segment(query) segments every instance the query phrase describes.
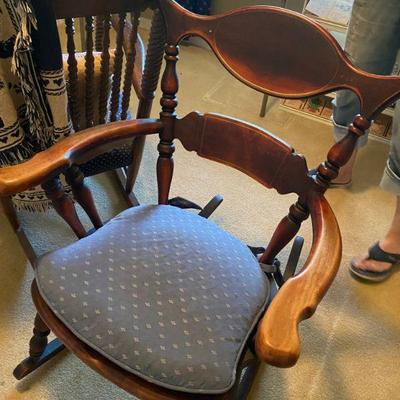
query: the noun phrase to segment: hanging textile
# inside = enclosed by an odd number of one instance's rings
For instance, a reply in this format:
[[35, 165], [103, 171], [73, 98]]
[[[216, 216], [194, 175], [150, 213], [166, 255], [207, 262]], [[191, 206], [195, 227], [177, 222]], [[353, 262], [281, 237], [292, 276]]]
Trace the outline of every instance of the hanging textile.
[[[0, 167], [21, 163], [30, 158], [36, 153], [45, 149], [72, 132], [71, 123], [68, 117], [66, 84], [62, 64], [62, 58], [59, 38], [50, 0], [0, 0]], [[46, 210], [51, 204], [39, 186], [12, 197], [17, 208], [33, 211]]]
[[191, 11], [198, 14], [204, 15], [208, 15], [210, 14], [210, 10], [211, 0], [177, 0], [179, 1], [177, 2], [190, 11]]

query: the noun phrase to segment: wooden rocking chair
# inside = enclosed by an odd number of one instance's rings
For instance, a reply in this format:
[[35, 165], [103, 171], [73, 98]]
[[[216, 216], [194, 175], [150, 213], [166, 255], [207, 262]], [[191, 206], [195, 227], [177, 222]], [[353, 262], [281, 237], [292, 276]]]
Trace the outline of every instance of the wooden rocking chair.
[[[164, 51], [165, 37], [165, 29], [163, 20], [159, 10], [155, 10], [146, 53], [143, 42], [138, 31], [141, 12], [148, 7], [156, 8], [154, 2], [138, 0], [133, 2], [121, 0], [111, 2], [99, 1], [70, 2], [63, 0], [53, 0], [55, 16], [58, 20], [64, 20], [67, 42], [67, 52], [64, 56], [64, 69], [66, 73], [69, 108], [73, 127], [75, 132], [110, 121], [125, 120], [129, 117], [129, 110], [132, 87], [138, 99], [137, 118], [149, 118], [156, 89], [158, 85]], [[140, 136], [131, 143], [126, 143], [85, 163], [72, 166], [64, 173], [77, 201], [88, 214], [94, 226], [98, 228], [102, 225], [91, 195], [84, 182], [83, 178], [114, 170], [121, 183], [128, 205], [138, 205], [137, 201], [132, 191], [141, 162], [146, 136]], [[34, 263], [37, 257], [22, 228], [10, 197], [1, 199], [2, 206], [17, 234], [30, 261]], [[75, 18], [85, 18], [84, 31], [80, 33], [86, 48], [82, 54], [76, 51]], [[111, 40], [111, 28], [115, 30], [115, 44]]]
[[[160, 138], [157, 168], [159, 205], [134, 207], [124, 212], [87, 237], [74, 212], [68, 220], [81, 240], [44, 256], [36, 263], [32, 294], [38, 312], [28, 358], [13, 371], [17, 379], [21, 379], [51, 357], [63, 347], [59, 342], [47, 344], [47, 337], [51, 329], [61, 342], [85, 363], [112, 382], [141, 399], [153, 400], [180, 399], [245, 399], [261, 360], [282, 368], [296, 364], [300, 351], [298, 324], [312, 315], [334, 279], [341, 260], [341, 236], [335, 217], [324, 195], [331, 181], [350, 157], [357, 141], [380, 111], [400, 96], [400, 78], [367, 74], [352, 65], [330, 34], [314, 22], [299, 14], [274, 7], [258, 6], [239, 9], [220, 16], [202, 17], [190, 13], [171, 0], [161, 0], [159, 4], [167, 27], [166, 66], [162, 81], [162, 110], [159, 119], [141, 119], [111, 123], [86, 130], [65, 140], [23, 164], [0, 170], [0, 195], [7, 196], [42, 182], [51, 194], [57, 208], [65, 210], [73, 207], [54, 179], [73, 165], [82, 163], [138, 136], [159, 134]], [[287, 98], [302, 98], [344, 88], [352, 90], [360, 97], [362, 114], [354, 119], [345, 138], [333, 146], [315, 176], [309, 172], [305, 160], [287, 144], [271, 134], [253, 125], [221, 115], [192, 113], [180, 120], [176, 115], [178, 83], [177, 65], [180, 40], [191, 35], [203, 37], [230, 73], [249, 86], [269, 95]], [[257, 259], [244, 244], [208, 220], [189, 212], [167, 205], [173, 172], [174, 139], [179, 139], [187, 150], [196, 152], [199, 156], [231, 166], [252, 177], [267, 188], [273, 188], [281, 194], [295, 193], [299, 198], [278, 226], [261, 258]], [[302, 223], [310, 214], [313, 226], [313, 244], [305, 265], [297, 275], [286, 280], [275, 296], [271, 276], [279, 276], [276, 256], [294, 238]]]

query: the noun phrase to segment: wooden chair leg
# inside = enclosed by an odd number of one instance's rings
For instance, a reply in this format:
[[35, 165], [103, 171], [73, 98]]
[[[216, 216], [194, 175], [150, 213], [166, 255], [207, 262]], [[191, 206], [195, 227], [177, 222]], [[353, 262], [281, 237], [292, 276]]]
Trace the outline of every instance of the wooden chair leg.
[[245, 366], [243, 367], [241, 375], [240, 380], [233, 398], [236, 400], [240, 400], [247, 399], [261, 362], [256, 356], [252, 357], [245, 362]]
[[72, 201], [65, 193], [62, 185], [59, 178], [54, 178], [49, 181], [42, 184], [42, 188], [43, 188], [48, 198], [52, 201], [54, 208], [59, 215], [66, 221], [71, 228], [79, 239], [86, 236], [86, 231], [81, 222], [76, 212], [74, 205]]
[[260, 259], [260, 263], [272, 264], [275, 258], [282, 249], [295, 237], [299, 230], [303, 221], [307, 219], [309, 215], [309, 211], [302, 206], [299, 201], [290, 207], [289, 214], [285, 217], [282, 220], [275, 231], [271, 240], [268, 245], [266, 250]]
[[66, 171], [65, 175], [67, 183], [71, 186], [73, 193], [74, 197], [89, 217], [95, 228], [97, 229], [101, 228], [103, 224], [101, 219], [96, 208], [95, 203], [91, 191], [85, 183], [84, 179], [84, 175], [78, 166], [73, 165]]
[[7, 197], [0, 198], [3, 211], [13, 228], [19, 240], [21, 245], [24, 250], [26, 256], [32, 265], [34, 265], [38, 257], [21, 225], [20, 225], [18, 217], [11, 198]]
[[18, 380], [20, 380], [38, 368], [65, 348], [63, 344], [57, 339], [54, 340], [48, 344], [48, 336], [50, 333], [49, 329], [42, 320], [38, 313], [36, 315], [34, 323], [33, 336], [30, 341], [29, 346], [29, 357], [24, 360], [17, 366], [13, 372], [14, 377]]

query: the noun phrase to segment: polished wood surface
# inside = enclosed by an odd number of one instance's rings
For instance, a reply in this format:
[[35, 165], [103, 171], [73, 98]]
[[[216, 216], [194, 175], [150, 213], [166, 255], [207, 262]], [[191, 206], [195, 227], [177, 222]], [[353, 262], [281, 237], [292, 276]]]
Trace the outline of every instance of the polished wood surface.
[[162, 124], [159, 120], [153, 119], [142, 119], [144, 120], [120, 121], [88, 129], [67, 138], [59, 142], [47, 150], [39, 153], [29, 160], [24, 163], [0, 169], [0, 196], [5, 196], [23, 191], [29, 188], [40, 184], [58, 175], [68, 169], [71, 165], [81, 163], [86, 161], [113, 148], [117, 145], [125, 142], [137, 136], [158, 133], [162, 128]]
[[110, 87], [109, 77], [110, 73], [110, 54], [109, 50], [110, 44], [110, 38], [111, 16], [107, 15], [101, 20], [102, 24], [102, 44], [101, 46], [102, 50], [100, 72], [100, 82], [99, 105], [99, 124], [105, 124], [107, 116], [108, 96], [109, 91]]
[[309, 256], [302, 271], [296, 276], [288, 280], [278, 293], [267, 310], [258, 328], [256, 339], [256, 351], [260, 358], [270, 364], [280, 367], [289, 367], [295, 365], [300, 353], [300, 342], [298, 330], [298, 324], [303, 320], [312, 316], [336, 275], [341, 261], [342, 247], [340, 231], [335, 217], [326, 199], [314, 192], [308, 199], [308, 208], [310, 209], [313, 227], [313, 245]]
[[103, 226], [103, 223], [95, 205], [94, 199], [90, 190], [88, 186], [86, 185], [83, 173], [81, 171], [76, 165], [72, 165], [65, 173], [66, 181], [71, 187], [73, 194], [74, 198], [81, 206], [86, 212], [94, 226], [97, 230]]
[[79, 104], [78, 100], [79, 96], [78, 91], [78, 76], [77, 61], [75, 57], [75, 43], [74, 39], [75, 31], [75, 26], [73, 18], [67, 18], [65, 21], [66, 28], [67, 42], [67, 47], [68, 57], [67, 61], [68, 65], [68, 75], [69, 97], [69, 106], [71, 118], [74, 130], [78, 132], [81, 128], [80, 121], [81, 120]]
[[157, 163], [158, 199], [159, 204], [167, 204], [169, 199], [169, 195], [173, 174], [174, 166], [173, 155], [175, 148], [173, 143], [174, 135], [174, 126], [176, 117], [175, 110], [178, 104], [176, 97], [179, 87], [179, 83], [176, 65], [178, 60], [179, 50], [178, 46], [167, 45], [165, 51], [165, 57], [166, 65], [161, 83], [162, 97], [160, 102], [162, 109], [160, 114], [160, 118], [163, 124], [163, 128], [160, 134], [160, 141], [158, 147], [159, 157]]
[[233, 167], [245, 173], [268, 188], [275, 188], [280, 194], [295, 193], [302, 196], [316, 186], [314, 180], [308, 176], [308, 169], [304, 157], [294, 152], [292, 147], [279, 138], [263, 129], [240, 120], [231, 118], [221, 115], [208, 113], [204, 115], [194, 112], [181, 119], [175, 120], [174, 137], [180, 140], [185, 148], [190, 151], [196, 151], [198, 155]]
[[[193, 35], [203, 38], [210, 46], [226, 69], [245, 84], [268, 95], [285, 98], [300, 98], [309, 97], [341, 89], [351, 89], [359, 96], [361, 104], [361, 114], [371, 120], [385, 108], [400, 97], [400, 77], [369, 74], [353, 66], [333, 36], [317, 23], [301, 14], [277, 7], [263, 6], [244, 7], [221, 15], [206, 17], [193, 14], [171, 0], [160, 1], [160, 7], [164, 14], [168, 31], [167, 41], [171, 44], [177, 44], [185, 37]], [[372, 87], [375, 92], [371, 96]]]
[[90, 16], [85, 19], [86, 22], [85, 27], [86, 44], [85, 67], [85, 76], [86, 80], [85, 91], [85, 104], [86, 128], [92, 127], [95, 125], [94, 114], [94, 58], [93, 54], [94, 46], [93, 34], [94, 30], [94, 17]]
[[85, 237], [87, 233], [79, 218], [72, 200], [69, 196], [65, 193], [63, 185], [58, 177], [52, 177], [41, 184], [47, 196], [51, 201], [57, 213], [61, 216], [74, 232], [78, 239]]

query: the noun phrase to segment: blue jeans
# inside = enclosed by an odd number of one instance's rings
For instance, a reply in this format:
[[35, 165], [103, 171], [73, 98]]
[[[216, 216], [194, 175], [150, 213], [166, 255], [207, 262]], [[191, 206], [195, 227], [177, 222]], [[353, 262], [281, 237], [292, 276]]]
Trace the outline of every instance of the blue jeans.
[[[354, 65], [368, 72], [383, 75], [390, 75], [393, 69], [398, 49], [400, 48], [400, 0], [355, 0], [346, 40], [345, 50]], [[382, 188], [399, 196], [400, 192], [400, 100], [396, 106], [392, 129], [391, 147], [389, 157], [381, 183]], [[347, 91], [339, 91], [335, 100], [333, 116], [334, 128], [334, 135], [336, 142], [346, 135], [348, 126], [360, 111], [359, 100], [353, 92]], [[362, 148], [367, 142], [367, 135], [359, 140], [358, 146]]]

